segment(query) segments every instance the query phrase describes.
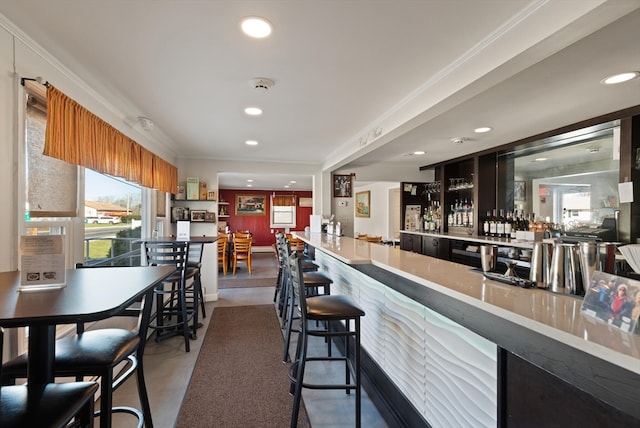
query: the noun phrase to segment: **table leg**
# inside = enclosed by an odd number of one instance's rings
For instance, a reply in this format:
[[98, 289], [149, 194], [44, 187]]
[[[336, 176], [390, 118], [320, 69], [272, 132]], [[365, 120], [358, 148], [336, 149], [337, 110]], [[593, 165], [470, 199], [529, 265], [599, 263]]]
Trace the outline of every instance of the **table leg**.
[[53, 370], [55, 354], [55, 325], [33, 325], [29, 327], [28, 351], [28, 385], [40, 385], [53, 382], [54, 378]]

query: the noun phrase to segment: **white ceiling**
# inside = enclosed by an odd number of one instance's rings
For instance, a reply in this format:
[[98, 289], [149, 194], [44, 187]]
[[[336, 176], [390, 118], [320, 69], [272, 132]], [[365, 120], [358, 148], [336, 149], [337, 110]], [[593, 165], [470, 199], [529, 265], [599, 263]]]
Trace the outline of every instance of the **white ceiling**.
[[[309, 164], [310, 173], [318, 169], [347, 171], [355, 167], [369, 166], [374, 170], [390, 163], [402, 163], [409, 170], [503, 144], [609, 112], [640, 104], [640, 79], [614, 87], [604, 87], [598, 81], [615, 72], [640, 69], [640, 0], [353, 0], [349, 1], [275, 0], [236, 1], [228, 0], [113, 0], [100, 2], [80, 0], [0, 0], [1, 25], [16, 27], [121, 110], [125, 122], [142, 115], [153, 120], [152, 139], [171, 145], [176, 157]], [[241, 18], [250, 15], [264, 16], [275, 25], [271, 38], [251, 40], [238, 29]], [[284, 171], [280, 176], [255, 174], [256, 188], [276, 189], [295, 179], [297, 189], [311, 189], [311, 176], [291, 176]], [[248, 175], [228, 173], [219, 177], [220, 188], [245, 188]], [[267, 77], [276, 83], [266, 94], [249, 87], [250, 78]], [[262, 117], [246, 117], [242, 110], [249, 105], [259, 105], [266, 111]], [[489, 134], [473, 134], [473, 129], [483, 124], [495, 128]], [[244, 145], [245, 139], [258, 139], [259, 146], [251, 148]], [[468, 138], [464, 144], [451, 144], [451, 138]], [[416, 150], [426, 150], [426, 156], [408, 155]]]

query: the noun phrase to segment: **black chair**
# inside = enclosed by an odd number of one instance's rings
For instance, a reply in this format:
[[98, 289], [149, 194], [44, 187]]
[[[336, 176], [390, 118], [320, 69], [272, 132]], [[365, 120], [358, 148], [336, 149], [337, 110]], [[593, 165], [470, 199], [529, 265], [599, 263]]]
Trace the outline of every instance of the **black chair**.
[[199, 272], [199, 268], [189, 267], [188, 258], [190, 243], [186, 241], [177, 241], [173, 242], [145, 242], [147, 265], [156, 265], [175, 266], [175, 271], [164, 280], [154, 291], [156, 298], [156, 311], [151, 317], [149, 328], [156, 330], [155, 340], [159, 341], [172, 336], [183, 335], [186, 352], [190, 352], [190, 339], [196, 337], [196, 331], [198, 327], [198, 303], [199, 299], [196, 276]]
[[[280, 259], [284, 261], [283, 266], [284, 271], [281, 278], [283, 291], [282, 293], [283, 299], [281, 304], [280, 313], [283, 328], [285, 329], [285, 339], [283, 351], [283, 362], [289, 361], [289, 350], [293, 328], [293, 320], [300, 318], [296, 314], [296, 301], [298, 300], [291, 289], [291, 282], [288, 273], [289, 270], [287, 265], [290, 254], [294, 253], [299, 256], [303, 272], [303, 283], [306, 295], [330, 295], [330, 287], [333, 282], [330, 278], [319, 272], [306, 272], [304, 268], [313, 269], [308, 267], [308, 262], [302, 260], [301, 254], [296, 251], [291, 251], [288, 241], [280, 236], [277, 246], [280, 255]], [[331, 344], [328, 342], [328, 355], [331, 355]]]
[[[273, 302], [278, 301], [278, 296], [284, 297], [282, 293], [283, 289], [283, 280], [284, 264], [287, 260], [282, 260], [280, 256], [279, 246], [286, 241], [285, 235], [280, 232], [276, 233], [276, 242], [272, 245], [274, 252], [278, 269], [274, 294]], [[311, 272], [316, 271], [320, 268], [309, 259], [305, 258], [303, 261], [303, 268], [304, 272]], [[282, 313], [282, 298], [279, 302], [279, 308]]]
[[[355, 390], [355, 427], [360, 428], [361, 419], [360, 326], [360, 318], [366, 314], [346, 296], [340, 295], [323, 295], [309, 297], [305, 295], [305, 291], [301, 260], [298, 254], [294, 253], [289, 257], [289, 274], [294, 295], [298, 298], [298, 302], [301, 314], [299, 325], [295, 358], [289, 370], [289, 378], [291, 382], [291, 392], [294, 396], [291, 420], [291, 427], [295, 428], [297, 424], [302, 388], [329, 390], [330, 389], [344, 389], [348, 395], [351, 390]], [[304, 382], [304, 373], [306, 364], [313, 361], [343, 362], [345, 366], [345, 382], [340, 384], [321, 384]], [[330, 342], [335, 338], [344, 338], [344, 355], [334, 356], [314, 356], [310, 358], [307, 354], [309, 336], [322, 337]], [[336, 323], [336, 328], [328, 329], [314, 330], [309, 327], [309, 321], [317, 321], [329, 324]], [[355, 323], [351, 331], [351, 321]]]
[[194, 273], [194, 280], [203, 319], [206, 318], [206, 314], [204, 298], [201, 281], [202, 259], [204, 248], [204, 243], [194, 243], [190, 243], [188, 255], [188, 269], [197, 269]]
[[[40, 386], [13, 385], [0, 387], [0, 428], [23, 428], [28, 427], [51, 428], [76, 427], [93, 427], [94, 395], [99, 385], [95, 382], [70, 382], [66, 383], [53, 383]], [[4, 330], [0, 327], [0, 362], [3, 346]], [[4, 374], [0, 365], [0, 377]]]

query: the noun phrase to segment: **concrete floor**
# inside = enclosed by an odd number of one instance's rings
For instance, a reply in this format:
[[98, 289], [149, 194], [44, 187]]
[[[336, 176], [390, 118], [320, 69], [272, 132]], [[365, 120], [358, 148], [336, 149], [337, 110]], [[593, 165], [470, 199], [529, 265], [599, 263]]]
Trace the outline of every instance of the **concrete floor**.
[[[148, 341], [145, 353], [145, 372], [155, 428], [170, 428], [174, 427], [204, 336], [204, 330], [196, 339], [191, 341], [191, 353], [184, 352], [184, 345], [181, 337], [174, 337], [157, 343], [153, 338]], [[348, 395], [341, 391], [303, 390], [303, 398], [313, 428], [337, 428], [354, 426], [354, 394]], [[205, 330], [211, 318], [210, 314], [217, 306], [235, 306], [271, 304], [273, 300], [274, 287], [219, 289], [219, 301], [206, 303], [208, 316], [203, 320]], [[387, 428], [386, 424], [363, 391], [362, 410], [362, 426], [370, 428]], [[139, 407], [135, 380], [132, 378], [114, 393], [114, 405], [125, 405]], [[135, 418], [127, 415], [115, 415], [113, 427], [122, 428], [136, 427]], [[307, 379], [312, 379], [314, 375], [326, 376], [327, 368], [317, 364], [309, 364], [306, 374]], [[324, 343], [312, 345], [310, 353], [317, 346], [319, 353], [326, 349]], [[290, 353], [295, 352], [295, 335], [293, 335]]]

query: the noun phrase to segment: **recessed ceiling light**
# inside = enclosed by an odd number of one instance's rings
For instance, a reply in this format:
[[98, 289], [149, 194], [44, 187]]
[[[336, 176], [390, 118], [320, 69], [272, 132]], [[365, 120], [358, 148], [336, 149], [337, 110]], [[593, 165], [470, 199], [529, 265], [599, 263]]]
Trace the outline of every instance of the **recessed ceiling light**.
[[418, 151], [414, 151], [413, 154], [416, 155], [424, 155], [425, 153], [425, 151], [420, 150]]
[[258, 38], [264, 38], [270, 35], [273, 27], [271, 23], [267, 20], [263, 18], [259, 17], [247, 17], [242, 20], [241, 25], [242, 31], [246, 34], [251, 37]]
[[245, 144], [249, 146], [257, 146], [258, 144], [258, 142], [254, 140], [249, 140], [245, 141]]
[[613, 75], [601, 80], [601, 83], [604, 84], [609, 85], [621, 83], [634, 79], [640, 76], [640, 72], [636, 71], [620, 73], [619, 74]]
[[536, 158], [535, 161], [538, 162], [546, 161], [549, 158], [543, 157], [539, 158]]
[[247, 187], [251, 187], [254, 185], [250, 184], [247, 184], [246, 188]]
[[490, 131], [493, 129], [490, 127], [479, 127], [475, 129], [474, 132], [479, 133], [485, 133]]
[[247, 182], [251, 183], [255, 181], [252, 179], [247, 179]]
[[287, 185], [282, 186], [285, 188], [289, 188], [291, 186]]
[[244, 110], [244, 111], [247, 115], [254, 116], [258, 116], [262, 114], [263, 112], [263, 110], [261, 108], [257, 107], [246, 107]]
[[288, 183], [292, 184], [296, 184], [296, 181], [294, 180], [292, 180]]

